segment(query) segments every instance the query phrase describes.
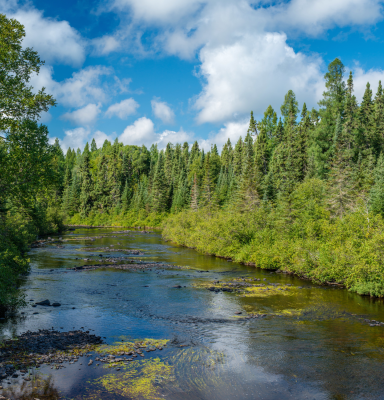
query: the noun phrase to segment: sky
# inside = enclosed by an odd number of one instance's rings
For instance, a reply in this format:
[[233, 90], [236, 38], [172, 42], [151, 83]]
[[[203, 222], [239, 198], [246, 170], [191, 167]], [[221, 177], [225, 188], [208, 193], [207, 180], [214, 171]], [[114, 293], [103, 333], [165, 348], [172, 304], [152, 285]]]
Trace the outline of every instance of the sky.
[[32, 77], [31, 83], [36, 90], [43, 87], [57, 99], [57, 105], [42, 116], [41, 122], [48, 126], [51, 140], [58, 137], [63, 149], [82, 147], [94, 137], [99, 148], [106, 139], [112, 141], [116, 139], [126, 144], [150, 147], [155, 142], [161, 150], [169, 143], [198, 142], [206, 151], [215, 143], [220, 149], [229, 137], [233, 143], [246, 134], [251, 109], [259, 120], [269, 104], [280, 114], [280, 107], [288, 90], [294, 91], [301, 107], [304, 101], [309, 108], [316, 107], [324, 90], [324, 75], [330, 62], [339, 56], [348, 71], [353, 71], [356, 97], [360, 102], [368, 81], [375, 93], [379, 80], [384, 81], [384, 1], [376, 0], [146, 0], [69, 0], [63, 1], [41, 0], [0, 0], [0, 12], [21, 22], [25, 27], [26, 35], [23, 46], [34, 48], [45, 62], [38, 75]]

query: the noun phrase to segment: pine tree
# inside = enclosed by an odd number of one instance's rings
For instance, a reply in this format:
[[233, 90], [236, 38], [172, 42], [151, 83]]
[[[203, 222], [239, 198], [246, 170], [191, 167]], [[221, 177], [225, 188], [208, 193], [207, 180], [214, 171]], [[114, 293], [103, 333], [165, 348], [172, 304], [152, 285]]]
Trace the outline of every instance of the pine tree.
[[329, 180], [329, 201], [330, 207], [334, 214], [340, 218], [353, 206], [353, 179], [354, 175], [353, 166], [353, 157], [354, 153], [353, 144], [353, 115], [355, 111], [353, 109], [353, 95], [352, 97], [353, 84], [350, 76], [348, 82], [348, 86], [345, 115], [346, 114], [344, 127], [342, 124], [340, 115], [336, 124], [334, 137], [335, 143], [335, 153]]
[[295, 93], [291, 90], [289, 90], [285, 96], [283, 105], [281, 107], [281, 113], [284, 118], [284, 126], [291, 121], [292, 116], [291, 118], [292, 113], [297, 116], [299, 113], [298, 102], [297, 102]]
[[189, 199], [189, 190], [187, 182], [186, 175], [184, 170], [181, 170], [180, 177], [179, 175], [179, 180], [176, 191], [173, 198], [171, 211], [173, 212], [173, 213], [182, 211], [188, 203]]
[[233, 160], [233, 150], [231, 142], [229, 138], [228, 138], [227, 142], [224, 144], [223, 149], [221, 153], [221, 163], [224, 167], [228, 169], [231, 164], [232, 164]]
[[162, 212], [166, 211], [168, 203], [168, 189], [167, 180], [164, 169], [164, 156], [163, 152], [160, 152], [156, 166], [156, 168], [152, 185], [151, 196], [151, 210], [154, 212]]
[[244, 148], [243, 142], [241, 137], [240, 137], [237, 142], [233, 153], [233, 171], [236, 176], [241, 176], [243, 167], [243, 146]]
[[328, 65], [328, 71], [324, 77], [326, 81], [325, 85], [327, 90], [323, 94], [323, 99], [318, 103], [322, 107], [320, 110], [320, 123], [317, 124], [315, 129], [311, 133], [309, 148], [309, 158], [313, 161], [314, 175], [321, 178], [325, 178], [329, 172], [331, 167], [333, 156], [333, 144], [332, 139], [334, 135], [336, 122], [339, 116], [343, 119], [344, 111], [344, 102], [346, 87], [343, 79], [345, 68], [340, 60], [337, 58]]
[[106, 211], [109, 206], [109, 199], [110, 189], [108, 181], [108, 167], [107, 160], [104, 154], [102, 154], [98, 164], [97, 173], [95, 178], [93, 195], [95, 208], [96, 208], [102, 211]]
[[377, 149], [375, 149], [377, 154], [384, 150], [384, 97], [381, 80], [379, 82], [378, 89], [374, 100], [374, 104], [373, 108], [374, 108], [372, 115], [372, 128], [374, 132], [374, 136], [377, 141]]
[[256, 136], [257, 134], [257, 124], [254, 118], [253, 111], [251, 111], [251, 114], [249, 126], [247, 133], [247, 137], [248, 135], [252, 136]]
[[269, 105], [267, 109], [264, 113], [264, 116], [259, 125], [259, 129], [264, 129], [266, 133], [268, 139], [272, 139], [277, 126], [277, 115], [271, 105]]
[[197, 211], [199, 208], [199, 200], [198, 202], [199, 196], [199, 191], [198, 187], [196, 174], [195, 173], [193, 180], [193, 184], [191, 190], [191, 203], [190, 203], [192, 211]]
[[298, 109], [294, 94], [289, 95], [291, 96], [286, 96], [286, 107], [289, 107], [288, 110], [284, 109], [285, 114], [284, 139], [277, 147], [273, 155], [271, 164], [274, 183], [278, 191], [284, 195], [289, 195], [294, 189], [296, 184], [302, 180], [302, 170], [303, 166], [301, 165], [302, 159], [299, 147], [300, 141], [298, 140], [297, 115]]
[[207, 153], [207, 154], [204, 160], [204, 175], [201, 187], [200, 201], [199, 204], [204, 207], [211, 207], [213, 198], [213, 184], [211, 174], [210, 157], [210, 153]]
[[83, 218], [87, 217], [92, 208], [93, 204], [92, 194], [93, 190], [93, 183], [89, 164], [90, 158], [89, 153], [89, 149], [86, 147], [83, 153], [83, 157], [82, 162], [80, 169], [81, 181], [80, 206], [80, 213]]
[[381, 214], [384, 218], [384, 158], [382, 152], [378, 159], [377, 165], [374, 172], [374, 185], [371, 190], [370, 195], [370, 207], [372, 211], [376, 214]]
[[255, 156], [254, 160], [255, 170], [255, 175], [254, 177], [255, 181], [256, 189], [260, 198], [262, 198], [265, 190], [265, 179], [268, 173], [269, 169], [269, 158], [270, 158], [267, 133], [266, 132], [264, 126], [260, 130], [259, 134], [255, 142]]
[[97, 151], [97, 145], [95, 140], [94, 137], [91, 143], [91, 152], [93, 152]]

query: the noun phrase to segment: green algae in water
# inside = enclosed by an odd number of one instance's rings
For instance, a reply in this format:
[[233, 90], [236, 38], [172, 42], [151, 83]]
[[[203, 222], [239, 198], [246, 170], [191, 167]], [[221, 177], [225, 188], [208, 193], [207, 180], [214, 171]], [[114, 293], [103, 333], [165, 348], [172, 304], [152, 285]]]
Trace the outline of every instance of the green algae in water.
[[110, 394], [133, 399], [157, 400], [162, 398], [159, 393], [160, 385], [163, 385], [170, 381], [174, 380], [173, 372], [174, 368], [159, 358], [153, 358], [151, 359], [134, 361], [121, 367], [124, 370], [120, 373], [112, 372], [94, 380], [92, 384], [96, 386], [89, 395], [87, 399], [95, 399], [100, 395], [96, 392], [106, 392]]

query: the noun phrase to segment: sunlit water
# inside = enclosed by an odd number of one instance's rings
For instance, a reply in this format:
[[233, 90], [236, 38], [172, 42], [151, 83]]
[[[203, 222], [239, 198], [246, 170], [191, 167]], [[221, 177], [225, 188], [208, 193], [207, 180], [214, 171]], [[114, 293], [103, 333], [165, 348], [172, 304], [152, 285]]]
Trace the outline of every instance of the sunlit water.
[[[30, 330], [53, 328], [66, 331], [84, 327], [111, 344], [117, 341], [149, 338], [170, 340], [166, 350], [145, 354], [145, 359], [156, 360], [169, 368], [171, 379], [156, 377], [156, 385], [148, 392], [135, 386], [138, 378], [145, 383], [141, 367], [127, 378], [126, 371], [109, 370], [100, 366], [87, 366], [87, 359], [57, 372], [46, 366], [40, 368], [38, 376], [47, 382], [47, 398], [82, 399], [168, 398], [175, 399], [384, 399], [384, 326], [371, 327], [362, 318], [384, 322], [384, 305], [382, 301], [356, 295], [345, 290], [318, 286], [293, 277], [248, 267], [179, 247], [163, 241], [160, 234], [135, 232], [115, 234], [116, 229], [79, 229], [62, 237], [71, 240], [64, 243], [64, 248], [58, 248], [55, 244], [30, 251], [32, 270], [24, 285], [29, 303], [46, 299], [62, 303], [61, 307], [26, 307], [14, 318], [0, 322], [3, 336], [11, 336]], [[229, 279], [235, 277], [260, 278], [272, 283], [290, 284], [301, 288], [292, 295], [276, 294], [264, 297], [242, 297], [232, 293], [215, 293], [197, 286], [202, 283]], [[144, 255], [134, 256], [116, 252], [103, 251], [102, 255], [160, 262], [190, 268], [177, 270], [168, 268], [134, 272], [102, 268], [89, 271], [73, 271], [67, 269], [75, 266], [99, 263], [100, 251], [91, 249], [111, 246], [116, 249], [142, 250]], [[243, 316], [253, 312], [268, 314], [265, 318], [246, 320], [239, 318], [238, 311]], [[102, 384], [99, 378], [107, 375], [116, 377], [113, 384]], [[4, 386], [17, 391], [17, 379], [10, 379], [11, 385]], [[89, 240], [82, 237], [108, 236], [100, 239]], [[84, 263], [84, 257], [93, 260]]]

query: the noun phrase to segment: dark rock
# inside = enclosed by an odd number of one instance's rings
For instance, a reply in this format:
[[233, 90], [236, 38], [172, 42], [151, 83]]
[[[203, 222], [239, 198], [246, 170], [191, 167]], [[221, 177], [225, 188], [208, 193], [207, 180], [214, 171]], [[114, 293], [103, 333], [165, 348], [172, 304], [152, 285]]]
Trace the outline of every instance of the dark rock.
[[61, 306], [61, 304], [57, 302], [56, 302], [52, 304], [53, 307], [57, 307]]
[[37, 305], [46, 306], [50, 306], [50, 302], [47, 298], [46, 300], [39, 302], [34, 303]]
[[174, 288], [181, 288], [183, 287], [179, 285], [175, 285], [175, 286], [172, 287]]

